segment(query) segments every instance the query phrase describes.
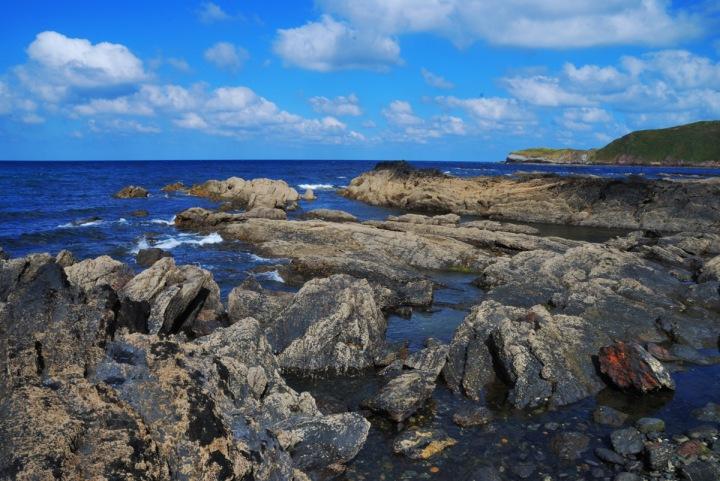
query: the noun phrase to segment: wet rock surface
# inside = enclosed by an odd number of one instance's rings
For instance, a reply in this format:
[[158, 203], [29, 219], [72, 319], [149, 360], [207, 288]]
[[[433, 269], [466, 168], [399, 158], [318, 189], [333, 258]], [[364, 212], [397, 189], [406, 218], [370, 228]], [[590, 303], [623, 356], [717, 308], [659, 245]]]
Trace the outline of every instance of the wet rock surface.
[[215, 200], [222, 200], [229, 201], [248, 210], [258, 207], [286, 209], [296, 208], [300, 196], [297, 191], [282, 180], [260, 179], [247, 180], [237, 177], [232, 177], [225, 180], [209, 180], [201, 184], [192, 186], [187, 192], [191, 195], [209, 198]]
[[612, 345], [601, 348], [599, 355], [600, 371], [611, 379], [614, 384], [623, 389], [634, 389], [643, 393], [661, 389], [674, 389], [675, 385], [670, 374], [657, 359], [652, 356], [638, 344], [618, 342]]
[[148, 190], [142, 187], [138, 186], [131, 185], [123, 188], [114, 194], [114, 197], [120, 199], [145, 198], [149, 196]]

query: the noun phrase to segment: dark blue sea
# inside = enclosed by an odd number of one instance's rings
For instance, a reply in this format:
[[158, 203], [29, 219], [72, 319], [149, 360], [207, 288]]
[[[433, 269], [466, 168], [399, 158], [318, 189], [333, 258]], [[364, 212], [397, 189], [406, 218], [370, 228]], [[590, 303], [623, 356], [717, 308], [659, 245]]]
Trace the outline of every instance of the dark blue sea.
[[[179, 212], [193, 206], [214, 207], [213, 202], [181, 193], [166, 194], [160, 190], [164, 185], [179, 181], [187, 185], [234, 176], [249, 179], [263, 177], [285, 180], [300, 192], [312, 187], [318, 200], [301, 203], [301, 208], [289, 214], [292, 219], [302, 215], [304, 209], [329, 208], [346, 210], [363, 219], [383, 219], [395, 210], [370, 206], [340, 197], [335, 191], [375, 165], [375, 161], [246, 161], [81, 162], [0, 162], [0, 244], [13, 258], [35, 252], [56, 252], [68, 248], [79, 259], [107, 254], [140, 270], [133, 259], [140, 248], [154, 245], [170, 251], [178, 264], [195, 264], [212, 271], [224, 294], [251, 275], [270, 288], [287, 289], [274, 267], [283, 260], [262, 258], [254, 253], [251, 247], [235, 241], [223, 241], [218, 234], [197, 235], [176, 231], [172, 218]], [[605, 444], [609, 431], [590, 422], [590, 412], [596, 403], [611, 404], [636, 416], [656, 415], [665, 419], [674, 433], [691, 426], [690, 410], [720, 399], [720, 367], [694, 368], [674, 375], [679, 389], [675, 392], [641, 399], [620, 397], [611, 392], [608, 399], [590, 399], [561, 410], [528, 417], [527, 413], [499, 412], [501, 420], [492, 431], [460, 430], [450, 421], [451, 415], [463, 401], [438, 387], [429, 411], [431, 424], [447, 430], [460, 443], [431, 462], [415, 462], [392, 455], [393, 428], [375, 425], [363, 450], [350, 467], [345, 479], [430, 479], [431, 467], [440, 470], [435, 479], [466, 479], [477, 466], [485, 464], [512, 466], [523, 459], [538, 466], [535, 476], [542, 472], [555, 476], [577, 476], [575, 465], [557, 465], [552, 459], [538, 458], [534, 451], [545, 451], [550, 434], [545, 423], [559, 423], [561, 429], [583, 430], [592, 436], [592, 446]], [[464, 274], [432, 274], [445, 288], [437, 291], [432, 311], [413, 313], [411, 319], [390, 317], [387, 337], [390, 341], [409, 340], [411, 349], [419, 349], [424, 339], [431, 336], [447, 342], [472, 305], [482, 301], [482, 292], [470, 284], [474, 277]], [[553, 172], [563, 175], [587, 174], [611, 177], [641, 175], [650, 178], [673, 177], [700, 177], [720, 175], [720, 170], [706, 169], [594, 166], [563, 166], [490, 163], [416, 162], [418, 167], [435, 168], [455, 176], [510, 175], [519, 172]], [[378, 387], [376, 376], [330, 380], [291, 380], [293, 387], [310, 390], [316, 396], [342, 397], [351, 408]], [[600, 242], [623, 232], [562, 226], [539, 226], [543, 233]], [[150, 198], [122, 200], [113, 198], [114, 193], [128, 184], [145, 186], [151, 193]], [[134, 217], [132, 212], [141, 209], [148, 210], [148, 217]], [[508, 479], [520, 479], [508, 472]], [[497, 444], [502, 437], [510, 442]]]

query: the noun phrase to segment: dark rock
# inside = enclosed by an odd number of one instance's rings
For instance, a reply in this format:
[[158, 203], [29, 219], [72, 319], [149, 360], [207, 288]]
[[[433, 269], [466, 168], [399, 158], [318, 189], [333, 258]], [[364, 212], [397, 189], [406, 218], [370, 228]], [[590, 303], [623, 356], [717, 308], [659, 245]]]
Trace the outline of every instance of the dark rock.
[[703, 426], [698, 426], [687, 431], [688, 436], [692, 439], [700, 439], [706, 441], [710, 441], [717, 437], [719, 433], [717, 426], [707, 425], [701, 425]]
[[170, 253], [162, 249], [153, 247], [154, 248], [141, 249], [136, 256], [136, 263], [143, 267], [150, 267], [156, 262], [160, 259], [166, 257], [171, 257]]
[[675, 385], [668, 371], [653, 357], [637, 343], [627, 343], [619, 341], [612, 345], [601, 348], [599, 354], [600, 371], [609, 377], [616, 386], [625, 389], [633, 389], [643, 393], [661, 389], [674, 389]]
[[9, 255], [4, 251], [2, 247], [0, 247], [0, 261], [4, 261], [9, 259]]
[[533, 475], [537, 468], [536, 464], [531, 462], [522, 462], [513, 464], [511, 468], [511, 472], [517, 476], [522, 479], [526, 479]]
[[443, 431], [439, 429], [427, 429], [418, 428], [414, 429], [409, 429], [401, 433], [393, 442], [393, 449], [395, 453], [404, 455], [412, 459], [423, 460], [427, 459], [439, 453], [445, 449], [456, 444], [456, 440], [450, 437]]
[[550, 446], [553, 451], [560, 459], [570, 461], [578, 459], [589, 446], [590, 438], [584, 434], [577, 432], [570, 431], [556, 434], [550, 441]]
[[307, 212], [302, 216], [306, 219], [312, 219], [333, 222], [356, 222], [359, 220], [355, 216], [347, 212], [341, 210], [325, 209], [315, 209]]
[[638, 430], [644, 434], [661, 432], [665, 430], [665, 423], [662, 419], [654, 418], [641, 418], [637, 420], [635, 425]]
[[278, 314], [292, 301], [293, 294], [288, 292], [265, 289], [253, 278], [248, 278], [245, 282], [231, 291], [228, 296], [228, 312], [231, 322], [235, 322], [248, 317], [252, 317], [259, 321], [263, 327], [267, 327], [276, 319]]
[[468, 478], [467, 476], [467, 481], [504, 481], [501, 475], [496, 468], [488, 466], [484, 466], [474, 470], [472, 474]]
[[596, 456], [603, 461], [610, 464], [624, 465], [626, 460], [625, 458], [614, 451], [603, 447], [599, 447], [594, 450]]
[[720, 467], [717, 462], [701, 461], [697, 461], [680, 467], [680, 472], [684, 479], [691, 481], [717, 481], [720, 477]]
[[431, 338], [425, 341], [425, 348], [419, 351], [414, 352], [408, 355], [404, 361], [404, 366], [413, 369], [434, 373], [437, 377], [444, 367], [446, 362], [448, 351], [448, 346], [434, 339]]
[[147, 217], [149, 216], [149, 212], [147, 210], [143, 209], [139, 209], [131, 212], [130, 214], [132, 217], [141, 218]]
[[702, 421], [720, 423], [720, 405], [712, 402], [708, 402], [704, 407], [694, 410], [693, 414], [697, 419]]
[[367, 407], [373, 411], [386, 414], [392, 420], [396, 422], [402, 422], [422, 407], [431, 396], [435, 388], [436, 375], [428, 372], [412, 370], [403, 373], [393, 378], [373, 397], [363, 403]]
[[77, 261], [72, 253], [68, 250], [63, 249], [56, 255], [55, 262], [63, 268], [68, 267], [76, 263]]
[[493, 417], [492, 413], [488, 408], [480, 406], [482, 407], [468, 407], [460, 410], [453, 414], [453, 422], [457, 425], [463, 427], [472, 427], [485, 425], [492, 421]]
[[614, 477], [614, 481], [643, 481], [642, 478], [638, 475], [634, 473], [626, 472], [621, 472], [623, 473], [619, 473]]
[[674, 448], [670, 443], [658, 441], [654, 442], [646, 443], [644, 448], [645, 456], [645, 463], [648, 469], [655, 471], [662, 471], [667, 470], [669, 461], [670, 461], [674, 453]]
[[608, 406], [600, 405], [593, 412], [593, 419], [596, 423], [613, 427], [619, 427], [623, 425], [627, 419], [628, 415]]
[[638, 430], [634, 428], [626, 428], [613, 431], [610, 436], [612, 445], [614, 451], [624, 456], [640, 453], [643, 449], [644, 445], [644, 438]]
[[133, 185], [122, 188], [121, 190], [114, 194], [114, 197], [119, 199], [142, 198], [148, 197], [149, 193], [145, 188]]

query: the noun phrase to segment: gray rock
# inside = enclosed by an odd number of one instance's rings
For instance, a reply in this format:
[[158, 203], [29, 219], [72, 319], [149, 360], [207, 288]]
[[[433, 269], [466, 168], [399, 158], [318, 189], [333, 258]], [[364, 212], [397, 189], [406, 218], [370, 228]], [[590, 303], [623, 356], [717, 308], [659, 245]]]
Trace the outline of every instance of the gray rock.
[[231, 291], [228, 296], [228, 313], [231, 323], [248, 317], [252, 317], [259, 321], [262, 327], [267, 327], [276, 319], [278, 314], [290, 303], [293, 297], [292, 293], [281, 291], [274, 291], [262, 288], [258, 282], [253, 278], [249, 278], [245, 282]]
[[593, 412], [593, 419], [596, 423], [613, 427], [619, 427], [623, 425], [627, 419], [628, 415], [608, 406], [600, 405]]
[[662, 419], [654, 418], [649, 418], [641, 418], [637, 420], [635, 425], [638, 430], [643, 434], [663, 432], [665, 429], [665, 423]]
[[720, 254], [705, 263], [699, 276], [698, 277], [698, 282], [720, 281]]
[[363, 403], [367, 407], [373, 411], [386, 414], [392, 420], [396, 422], [402, 422], [420, 409], [431, 396], [435, 388], [436, 375], [428, 372], [412, 370], [403, 373], [393, 378], [373, 397]]
[[4, 261], [9, 259], [9, 255], [4, 251], [2, 247], [0, 247], [0, 261]]
[[570, 461], [578, 459], [584, 451], [586, 451], [589, 445], [590, 438], [584, 434], [578, 432], [570, 431], [556, 434], [550, 441], [550, 446], [554, 453], [561, 459]]
[[149, 194], [148, 190], [142, 187], [130, 185], [123, 188], [121, 190], [114, 194], [114, 197], [119, 199], [142, 198], [146, 198]]
[[653, 471], [663, 471], [667, 470], [669, 461], [670, 461], [674, 453], [674, 447], [668, 442], [657, 441], [655, 442], [646, 443], [644, 448], [645, 456], [645, 463], [647, 468]]
[[614, 451], [603, 447], [599, 447], [594, 450], [596, 456], [603, 461], [610, 464], [623, 465], [625, 464], [626, 460], [625, 458]]
[[102, 256], [92, 259], [87, 259], [67, 266], [64, 270], [69, 282], [85, 291], [89, 291], [98, 286], [107, 285], [116, 290], [121, 289], [133, 276], [132, 270], [125, 264], [115, 260], [108, 256]]
[[438, 376], [445, 366], [448, 352], [448, 345], [441, 343], [434, 339], [428, 339], [425, 343], [426, 347], [419, 351], [414, 352], [408, 355], [404, 362], [404, 366], [413, 369], [434, 373], [436, 377]]
[[642, 481], [642, 478], [638, 475], [634, 473], [628, 472], [620, 472], [622, 473], [618, 473], [614, 478], [614, 481]]
[[720, 423], [720, 405], [712, 402], [708, 402], [704, 407], [697, 409], [693, 411], [693, 415], [698, 419], [702, 421]]
[[472, 427], [485, 425], [492, 421], [493, 415], [489, 409], [483, 406], [478, 407], [468, 407], [460, 410], [453, 414], [453, 422], [460, 427]]
[[472, 474], [467, 478], [467, 481], [504, 481], [501, 475], [496, 468], [488, 466], [484, 466], [474, 470]]
[[347, 212], [341, 210], [325, 209], [316, 209], [306, 212], [303, 216], [304, 218], [309, 219], [321, 220], [331, 222], [356, 222], [358, 221], [357, 217]]
[[715, 481], [720, 479], [720, 467], [716, 462], [702, 461], [696, 461], [680, 467], [680, 471], [683, 476], [683, 479], [690, 481]]
[[151, 267], [155, 262], [164, 257], [171, 257], [170, 253], [159, 248], [148, 248], [146, 249], [141, 249], [136, 256], [136, 263], [143, 267]]
[[610, 436], [613, 449], [618, 453], [624, 456], [640, 453], [643, 449], [644, 445], [644, 437], [636, 428], [626, 428], [613, 431]]
[[[76, 263], [77, 261], [72, 253], [68, 250], [63, 249], [56, 255], [55, 262], [63, 268], [68, 267]], [[3, 256], [0, 252], [0, 258]]]
[[711, 441], [718, 436], [719, 432], [718, 427], [711, 425], [702, 425], [692, 428], [687, 431], [687, 435], [692, 439], [700, 439], [706, 441]]
[[287, 213], [282, 209], [271, 207], [255, 207], [242, 213], [237, 216], [238, 219], [248, 219], [257, 218], [277, 220], [283, 220], [287, 219]]

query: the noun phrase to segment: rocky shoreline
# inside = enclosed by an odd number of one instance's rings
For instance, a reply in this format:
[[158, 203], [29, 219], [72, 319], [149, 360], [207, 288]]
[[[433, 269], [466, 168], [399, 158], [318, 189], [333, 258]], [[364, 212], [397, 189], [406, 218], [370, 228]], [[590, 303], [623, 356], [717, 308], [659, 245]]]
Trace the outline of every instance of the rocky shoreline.
[[[173, 223], [181, 231], [218, 234], [272, 260], [289, 289], [271, 291], [251, 279], [237, 285], [224, 300], [210, 270], [179, 264], [160, 250], [141, 253], [147, 268], [139, 273], [108, 256], [77, 261], [68, 251], [10, 259], [0, 252], [0, 439], [0, 479], [229, 479], [280, 480], [370, 479], [353, 472], [364, 451], [377, 448], [379, 433], [388, 438], [390, 454], [410, 467], [398, 479], [444, 478], [438, 460], [464, 450], [469, 435], [495, 440], [487, 448], [503, 455], [498, 466], [491, 451], [480, 467], [469, 463], [460, 480], [526, 479], [676, 479], [707, 480], [720, 478], [720, 407], [712, 403], [701, 406], [679, 427], [649, 416], [631, 417], [598, 401], [601, 396], [651, 398], [680, 389], [675, 376], [683, 369], [711, 369], [720, 362], [720, 194], [720, 183], [714, 180], [682, 182], [541, 176], [460, 179], [399, 164], [382, 164], [352, 181], [343, 195], [376, 205], [390, 205], [414, 212], [388, 216], [386, 220], [363, 221], [345, 212], [318, 208], [290, 220], [287, 215], [304, 199], [282, 181], [230, 179], [205, 183], [186, 192], [218, 201], [218, 209], [191, 208], [177, 214]], [[420, 349], [386, 340], [391, 319], [437, 310], [447, 275], [465, 275], [471, 303], [464, 318], [448, 339], [427, 338]], [[508, 220], [641, 229], [601, 243], [542, 236], [533, 227]], [[515, 452], [505, 453], [507, 412], [523, 414]], [[324, 384], [362, 383], [368, 391], [307, 391], [290, 386]], [[561, 420], [536, 423], [546, 415]]]

